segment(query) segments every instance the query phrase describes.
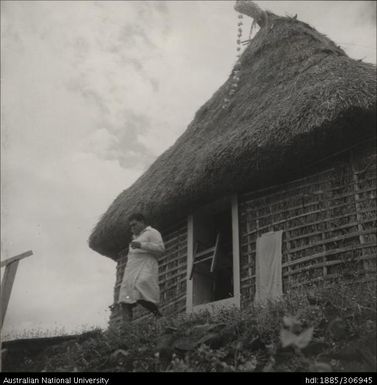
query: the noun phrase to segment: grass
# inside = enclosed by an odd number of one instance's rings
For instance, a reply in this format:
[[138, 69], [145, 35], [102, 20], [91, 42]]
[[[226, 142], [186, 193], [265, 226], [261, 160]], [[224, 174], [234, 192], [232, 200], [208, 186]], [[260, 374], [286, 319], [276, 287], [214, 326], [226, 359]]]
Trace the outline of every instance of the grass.
[[94, 330], [79, 335], [70, 340], [50, 346], [32, 354], [24, 349], [22, 354], [10, 350], [4, 355], [3, 366], [4, 371], [57, 372], [61, 371], [104, 372], [217, 372], [225, 371], [274, 372], [311, 372], [328, 371], [339, 372], [348, 371], [355, 372], [376, 371], [376, 290], [375, 283], [360, 285], [347, 285], [341, 282], [319, 287], [312, 287], [286, 294], [281, 300], [260, 305], [251, 305], [241, 311], [234, 309], [222, 311], [214, 315], [207, 312], [191, 315], [180, 315], [156, 321], [149, 319], [125, 325], [116, 330]]
[[21, 339], [38, 338], [46, 338], [50, 337], [67, 335], [69, 334], [63, 326], [59, 327], [55, 327], [50, 329], [42, 329], [37, 327], [30, 329], [16, 330], [12, 330], [8, 331], [2, 335], [2, 341], [8, 341]]

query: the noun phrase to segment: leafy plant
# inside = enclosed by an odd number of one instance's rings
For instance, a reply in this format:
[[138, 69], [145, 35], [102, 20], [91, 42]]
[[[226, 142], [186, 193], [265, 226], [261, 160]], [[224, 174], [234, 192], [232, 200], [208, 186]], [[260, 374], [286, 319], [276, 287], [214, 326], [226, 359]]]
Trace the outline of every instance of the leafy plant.
[[38, 352], [25, 345], [23, 350], [14, 351], [5, 345], [6, 352], [3, 356], [4, 371], [34, 371], [133, 372], [195, 372], [322, 371], [376, 371], [376, 294], [374, 285], [351, 286], [338, 282], [317, 287], [313, 286], [289, 293], [281, 300], [260, 305], [251, 304], [241, 311], [236, 309], [224, 310], [213, 315], [208, 312], [164, 318], [160, 321], [146, 320], [124, 325], [118, 329], [97, 330], [77, 335], [61, 343], [51, 345]]

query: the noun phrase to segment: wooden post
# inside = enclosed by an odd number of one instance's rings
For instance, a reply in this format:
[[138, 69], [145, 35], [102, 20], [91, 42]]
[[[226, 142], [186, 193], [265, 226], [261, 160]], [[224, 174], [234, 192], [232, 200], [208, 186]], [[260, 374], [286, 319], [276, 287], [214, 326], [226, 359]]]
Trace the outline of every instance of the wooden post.
[[[359, 180], [357, 171], [355, 165], [355, 155], [351, 149], [350, 155], [351, 169], [352, 167], [353, 185], [354, 194], [355, 210], [356, 214], [357, 224], [359, 235], [359, 241], [362, 246], [366, 243], [365, 238], [363, 234], [364, 229], [362, 223], [362, 216], [360, 213], [360, 207]], [[368, 261], [363, 258], [362, 263], [365, 275], [368, 277]], [[361, 248], [362, 257], [366, 256], [365, 255], [365, 248]]]
[[236, 308], [241, 308], [240, 277], [240, 250], [239, 227], [238, 199], [238, 197], [236, 194], [231, 197], [232, 213], [232, 227], [233, 259], [233, 289]]
[[187, 281], [186, 292], [186, 313], [190, 314], [193, 310], [193, 282], [190, 278], [190, 268], [192, 265], [194, 258], [194, 216], [189, 214], [187, 221], [187, 276], [186, 283]]
[[22, 259], [32, 255], [33, 253], [31, 250], [1, 262], [1, 267], [5, 267], [5, 270], [2, 282], [1, 289], [1, 323], [0, 328], [2, 328], [3, 323], [8, 305], [12, 288], [17, 270], [19, 261]]
[[6, 312], [8, 305], [13, 284], [17, 270], [19, 261], [15, 261], [7, 265], [5, 270], [1, 287], [1, 327], [2, 327]]
[[[17, 270], [19, 262], [22, 259], [32, 255], [33, 253], [31, 250], [8, 259], [1, 262], [0, 266], [5, 268], [1, 288], [1, 322], [0, 329], [1, 331], [9, 301], [12, 288]], [[2, 348], [2, 340], [0, 337], [0, 373], [2, 370], [2, 357], [3, 353]]]
[[[323, 255], [324, 253], [323, 262], [323, 279], [325, 280], [328, 273], [327, 265], [326, 264], [327, 260], [326, 253], [326, 245], [325, 247], [326, 236], [325, 234], [328, 226], [328, 222], [327, 220], [329, 215], [328, 212], [328, 204], [327, 191], [324, 186], [324, 189], [323, 187], [324, 193], [320, 199], [320, 206], [323, 211], [321, 213], [321, 218], [323, 221], [322, 229], [321, 234], [321, 238], [323, 243], [322, 245]], [[323, 219], [322, 213], [324, 213], [324, 217]]]

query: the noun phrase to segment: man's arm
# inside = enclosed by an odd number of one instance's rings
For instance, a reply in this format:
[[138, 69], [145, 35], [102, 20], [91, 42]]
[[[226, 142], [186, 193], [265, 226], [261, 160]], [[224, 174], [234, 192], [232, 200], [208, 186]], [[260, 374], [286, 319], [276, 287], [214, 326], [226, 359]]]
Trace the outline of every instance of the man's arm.
[[153, 231], [148, 231], [148, 234], [147, 241], [141, 241], [140, 244], [140, 248], [149, 252], [155, 255], [155, 256], [159, 256], [163, 254], [165, 251], [165, 247], [160, 233], [156, 230], [151, 230]]

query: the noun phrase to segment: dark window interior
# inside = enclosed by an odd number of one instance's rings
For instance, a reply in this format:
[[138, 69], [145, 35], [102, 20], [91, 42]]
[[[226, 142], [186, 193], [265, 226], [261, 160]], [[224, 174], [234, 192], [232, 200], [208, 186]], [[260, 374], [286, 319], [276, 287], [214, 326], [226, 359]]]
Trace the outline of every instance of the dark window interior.
[[[232, 243], [232, 226], [231, 209], [230, 204], [225, 207], [215, 208], [204, 211], [194, 216], [194, 261], [192, 277], [193, 283], [193, 305], [204, 304], [228, 298], [233, 297], [233, 266]], [[216, 255], [213, 250], [218, 238], [218, 244]]]

